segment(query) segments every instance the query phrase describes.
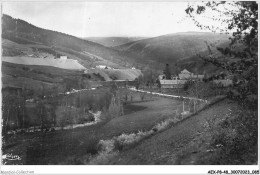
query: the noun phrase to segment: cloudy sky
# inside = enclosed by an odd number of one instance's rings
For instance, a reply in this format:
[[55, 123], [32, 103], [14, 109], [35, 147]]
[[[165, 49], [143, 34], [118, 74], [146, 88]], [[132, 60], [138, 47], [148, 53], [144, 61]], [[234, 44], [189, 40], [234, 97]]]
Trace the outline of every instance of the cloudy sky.
[[4, 15], [5, 13], [15, 18], [19, 18], [39, 27], [53, 30], [69, 34], [80, 37], [109, 36], [137, 36], [146, 37], [157, 36], [172, 33], [190, 31], [202, 31], [192, 23], [190, 19], [185, 19], [185, 10], [187, 6], [187, 2], [73, 2], [4, 2], [2, 7]]

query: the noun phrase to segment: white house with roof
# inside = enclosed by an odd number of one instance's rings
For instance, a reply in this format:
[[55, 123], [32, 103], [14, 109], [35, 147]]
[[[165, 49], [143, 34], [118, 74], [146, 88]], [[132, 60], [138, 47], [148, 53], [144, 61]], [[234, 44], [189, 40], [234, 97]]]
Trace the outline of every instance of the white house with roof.
[[103, 69], [104, 69], [108, 66], [104, 65], [97, 65], [96, 68]]
[[167, 80], [163, 79], [165, 80], [160, 80], [161, 88], [183, 88], [185, 83], [189, 80], [177, 80], [179, 79], [171, 80]]
[[205, 75], [195, 75], [187, 70], [188, 69], [184, 69], [177, 77], [172, 76], [170, 80], [166, 80], [165, 77], [165, 75], [159, 75], [159, 77], [158, 77], [162, 88], [183, 88], [185, 83], [189, 80], [191, 79], [195, 80], [194, 79], [201, 81], [203, 80], [204, 76]]
[[193, 73], [189, 72], [187, 69], [183, 69], [185, 70], [181, 71], [180, 75], [179, 73], [179, 78], [182, 79], [188, 79], [193, 76]]
[[67, 56], [60, 56], [60, 60], [67, 60]]
[[104, 65], [97, 65], [96, 68], [101, 69], [113, 69], [111, 67]]
[[182, 79], [196, 79], [202, 81], [204, 77], [204, 75], [194, 74], [190, 72], [186, 69], [182, 70], [184, 71], [181, 71], [180, 75], [179, 73], [179, 78]]

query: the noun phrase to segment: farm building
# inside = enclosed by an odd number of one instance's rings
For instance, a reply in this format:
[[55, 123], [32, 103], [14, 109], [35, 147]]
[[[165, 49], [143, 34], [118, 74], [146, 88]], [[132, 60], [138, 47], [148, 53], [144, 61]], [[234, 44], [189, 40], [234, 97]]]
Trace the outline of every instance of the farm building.
[[60, 60], [67, 60], [67, 56], [60, 56]]
[[159, 74], [158, 79], [161, 80], [165, 79], [165, 75], [160, 75]]
[[181, 71], [180, 75], [179, 73], [179, 78], [182, 79], [187, 79], [193, 76], [193, 73], [189, 72], [187, 69], [183, 69], [185, 70]]
[[185, 83], [190, 79], [195, 79], [201, 81], [203, 80], [204, 76], [205, 75], [195, 75], [187, 70], [188, 69], [184, 69], [177, 77], [171, 76], [171, 78], [170, 80], [166, 80], [165, 77], [167, 76], [163, 75], [159, 75], [159, 77], [158, 77], [160, 81], [162, 89], [163, 88], [183, 88]]
[[185, 83], [188, 81], [186, 80], [180, 80], [177, 79], [173, 80], [160, 80], [161, 88], [183, 88]]
[[182, 70], [184, 71], [180, 71], [182, 72], [178, 75], [180, 79], [197, 79], [201, 81], [203, 80], [204, 76], [205, 75], [197, 75], [190, 72], [186, 69]]
[[[181, 71], [180, 75], [179, 73], [177, 77], [173, 76], [171, 76], [171, 79], [188, 80], [186, 79], [197, 79], [201, 81], [203, 80], [204, 76], [205, 75], [197, 75], [190, 72], [186, 69], [183, 69], [185, 70]], [[164, 75], [159, 75], [159, 80], [161, 80], [165, 79], [166, 76], [163, 74]]]
[[113, 69], [111, 67], [104, 65], [97, 65], [96, 68], [103, 69]]

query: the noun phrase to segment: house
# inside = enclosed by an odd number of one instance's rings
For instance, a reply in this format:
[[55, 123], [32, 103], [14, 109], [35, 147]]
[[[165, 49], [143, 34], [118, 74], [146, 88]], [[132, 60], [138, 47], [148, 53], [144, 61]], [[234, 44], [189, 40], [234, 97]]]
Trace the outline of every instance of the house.
[[186, 80], [181, 80], [176, 79], [172, 80], [160, 80], [161, 88], [183, 88], [185, 83], [188, 81]]
[[204, 77], [204, 75], [195, 75], [187, 70], [188, 69], [184, 69], [178, 76], [171, 76], [171, 78], [170, 80], [166, 80], [165, 77], [165, 75], [159, 75], [158, 79], [159, 79], [161, 86], [161, 88], [183, 88], [185, 83], [189, 80], [191, 79], [193, 80], [197, 80], [202, 81]]
[[96, 68], [103, 69], [111, 69], [111, 68], [105, 65], [97, 65]]
[[159, 74], [158, 79], [161, 80], [165, 79], [165, 75], [160, 75]]
[[193, 73], [189, 72], [187, 69], [183, 69], [185, 70], [181, 71], [180, 75], [179, 73], [179, 78], [182, 79], [188, 79], [193, 76]]
[[201, 75], [197, 74], [197, 75], [190, 72], [186, 69], [185, 69], [182, 71], [181, 72], [179, 75], [179, 78], [182, 79], [195, 79], [201, 81], [203, 80], [204, 76], [205, 75]]
[[60, 56], [60, 60], [67, 60], [67, 56]]

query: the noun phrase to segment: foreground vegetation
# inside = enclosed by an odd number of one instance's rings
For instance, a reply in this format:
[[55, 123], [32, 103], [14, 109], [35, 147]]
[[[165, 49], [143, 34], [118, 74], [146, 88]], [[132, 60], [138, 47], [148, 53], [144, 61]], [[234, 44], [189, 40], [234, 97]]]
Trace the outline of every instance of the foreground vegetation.
[[[104, 159], [107, 164], [122, 165], [191, 165], [203, 165], [231, 165], [235, 164], [244, 165], [257, 164], [257, 144], [255, 135], [258, 131], [253, 131], [242, 124], [239, 121], [243, 114], [238, 104], [232, 101], [233, 100], [224, 99], [193, 116], [174, 125], [168, 129], [151, 137], [147, 138], [140, 143], [133, 146], [129, 149], [124, 149], [117, 154], [112, 156], [107, 159]], [[227, 119], [231, 120], [228, 125], [223, 124]], [[249, 134], [254, 137], [250, 139]], [[246, 122], [250, 125], [252, 123]]]
[[126, 89], [115, 91], [123, 94], [128, 93], [128, 99], [125, 104], [125, 95], [123, 99], [123, 108], [124, 114], [117, 117], [113, 115], [104, 115], [109, 113], [109, 108], [106, 113], [102, 110], [104, 120], [94, 125], [81, 128], [77, 128], [69, 130], [46, 132], [24, 133], [4, 136], [3, 154], [11, 153], [22, 157], [22, 161], [10, 161], [6, 160], [5, 163], [10, 164], [87, 164], [93, 157], [97, 155], [99, 148], [98, 144], [101, 139], [106, 140], [122, 134], [123, 133], [135, 133], [139, 130], [149, 130], [158, 123], [168, 118], [174, 117], [175, 111], [176, 109], [180, 110], [182, 107], [181, 102], [170, 99], [155, 97], [151, 97], [147, 96], [142, 100], [139, 93], [135, 93], [131, 91], [127, 91]]

